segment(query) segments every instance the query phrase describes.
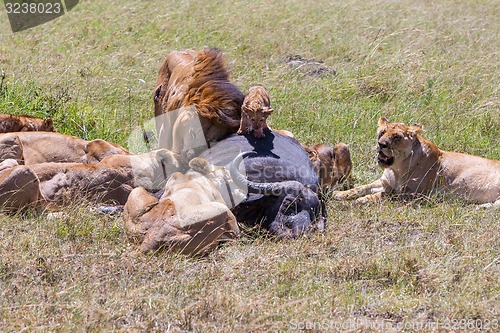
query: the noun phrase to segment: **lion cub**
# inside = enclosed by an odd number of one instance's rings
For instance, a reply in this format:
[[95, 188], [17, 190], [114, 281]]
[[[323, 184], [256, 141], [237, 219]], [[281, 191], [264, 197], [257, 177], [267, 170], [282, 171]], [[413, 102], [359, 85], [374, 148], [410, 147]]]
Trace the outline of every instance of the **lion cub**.
[[377, 140], [378, 164], [383, 170], [383, 176], [373, 183], [348, 190], [334, 193], [334, 198], [340, 200], [356, 199], [360, 202], [375, 201], [385, 194], [401, 194], [405, 195], [426, 194], [434, 192], [450, 193], [472, 202], [482, 204], [481, 207], [500, 207], [500, 161], [460, 153], [441, 150], [432, 142], [423, 138], [420, 134], [422, 129], [421, 125], [408, 126], [401, 123], [392, 123], [382, 116], [378, 122]]
[[269, 95], [263, 86], [258, 85], [250, 88], [249, 93], [245, 96], [241, 110], [241, 121], [239, 129], [237, 133], [240, 134], [248, 134], [253, 130], [254, 137], [259, 138], [265, 138], [264, 129], [268, 128], [267, 119], [274, 110], [270, 106], [270, 99]]

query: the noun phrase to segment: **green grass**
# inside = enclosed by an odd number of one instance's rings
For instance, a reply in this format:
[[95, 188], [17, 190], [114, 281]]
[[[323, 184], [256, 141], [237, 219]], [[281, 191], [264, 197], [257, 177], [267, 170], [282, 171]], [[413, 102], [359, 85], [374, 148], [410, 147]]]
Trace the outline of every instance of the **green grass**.
[[[270, 120], [271, 127], [291, 130], [301, 142], [333, 144], [341, 140], [351, 147], [355, 183], [364, 184], [381, 175], [374, 161], [376, 121], [383, 114], [393, 121], [424, 124], [424, 136], [443, 148], [500, 160], [500, 24], [500, 4], [495, 1], [348, 1], [333, 3], [326, 1], [272, 1], [235, 2], [210, 0], [203, 2], [109, 0], [80, 2], [69, 14], [41, 26], [12, 35], [4, 9], [0, 13], [0, 73], [5, 76], [0, 85], [0, 112], [54, 117], [57, 131], [90, 139], [101, 138], [127, 146], [127, 136], [153, 116], [152, 96], [159, 66], [170, 50], [211, 46], [224, 50], [235, 83], [244, 91], [254, 84], [264, 84], [270, 93], [275, 111]], [[325, 233], [290, 241], [276, 241], [248, 231], [240, 241], [220, 247], [206, 258], [194, 260], [171, 254], [148, 256], [139, 254], [128, 244], [120, 217], [104, 217], [84, 207], [70, 207], [65, 217], [35, 216], [0, 216], [0, 331], [160, 331], [229, 332], [294, 331], [300, 327], [316, 331], [330, 331], [330, 326], [372, 331], [446, 331], [463, 327], [459, 320], [482, 322], [485, 326], [500, 318], [500, 250], [499, 211], [476, 210], [474, 205], [428, 198], [415, 203], [391, 202], [361, 206], [343, 202], [328, 202], [329, 224]], [[310, 75], [306, 67], [291, 67], [286, 60], [295, 55], [324, 62], [336, 75]], [[410, 323], [427, 324], [412, 330]]]

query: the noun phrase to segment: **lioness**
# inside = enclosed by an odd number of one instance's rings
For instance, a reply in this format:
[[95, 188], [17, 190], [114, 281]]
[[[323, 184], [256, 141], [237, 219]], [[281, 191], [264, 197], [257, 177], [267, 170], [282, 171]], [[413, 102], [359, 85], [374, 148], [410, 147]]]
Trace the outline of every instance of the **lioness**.
[[27, 165], [48, 162], [61, 162], [92, 163], [99, 162], [105, 157], [116, 154], [125, 155], [129, 155], [128, 151], [116, 144], [99, 139], [89, 141], [76, 137], [58, 133], [46, 132], [17, 132], [15, 133], [4, 133], [0, 134], [0, 162], [9, 159], [15, 159], [18, 163]]
[[41, 131], [54, 132], [55, 130], [53, 122], [51, 118], [42, 119], [26, 115], [20, 115], [0, 114], [0, 133], [14, 132], [35, 131]]
[[263, 130], [268, 128], [267, 122], [267, 118], [271, 115], [274, 110], [270, 106], [270, 97], [269, 95], [263, 86], [257, 85], [259, 86], [254, 86], [249, 89], [249, 93], [245, 96], [241, 110], [241, 119], [240, 126], [237, 132], [239, 134], [248, 134], [253, 130], [254, 137], [259, 138], [265, 137]]
[[27, 166], [18, 164], [13, 160], [6, 160], [10, 167], [0, 171], [0, 209], [15, 210], [28, 206], [43, 209], [57, 209], [66, 204], [77, 200], [88, 199], [95, 202], [124, 205], [131, 191], [137, 187], [145, 188], [152, 191], [157, 191], [163, 187], [167, 179], [172, 173], [183, 169], [175, 154], [165, 149], [160, 149], [141, 154], [133, 155], [112, 155], [105, 158], [100, 162], [91, 164], [77, 163], [40, 163]]
[[373, 183], [345, 191], [334, 192], [334, 198], [339, 200], [356, 199], [361, 202], [378, 200], [384, 194], [426, 194], [434, 191], [447, 192], [459, 195], [469, 201], [480, 203], [484, 207], [500, 207], [500, 161], [492, 160], [456, 152], [449, 152], [438, 149], [436, 145], [419, 135], [422, 129], [422, 125], [407, 126], [401, 123], [391, 123], [383, 117], [378, 120], [378, 164], [384, 171], [382, 177]]
[[[142, 188], [137, 188], [132, 191], [124, 209], [125, 228], [129, 239], [132, 243], [139, 244], [142, 251], [153, 251], [161, 248], [177, 251], [186, 255], [203, 255], [216, 247], [219, 242], [239, 237], [239, 229], [235, 217], [226, 205], [217, 185], [207, 178], [204, 173], [191, 170], [184, 174], [179, 172], [172, 174], [165, 186], [164, 192], [160, 199], [150, 194]], [[197, 165], [204, 164], [207, 173], [214, 169], [196, 157]], [[195, 166], [190, 162], [191, 167]]]
[[56, 208], [68, 202], [73, 201], [78, 198], [86, 198], [98, 202], [124, 205], [131, 191], [137, 187], [143, 187], [154, 192], [162, 188], [167, 178], [181, 167], [175, 155], [166, 149], [160, 149], [136, 155], [111, 155], [96, 163], [87, 164], [81, 163], [45, 163], [33, 164], [29, 166], [39, 179], [40, 189], [46, 204], [52, 208]]

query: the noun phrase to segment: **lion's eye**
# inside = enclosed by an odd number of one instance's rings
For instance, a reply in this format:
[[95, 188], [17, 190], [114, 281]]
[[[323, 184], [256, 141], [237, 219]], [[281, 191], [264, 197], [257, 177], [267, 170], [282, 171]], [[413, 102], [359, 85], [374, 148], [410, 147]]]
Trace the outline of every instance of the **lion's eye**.
[[380, 133], [379, 131], [378, 138], [382, 137], [385, 133], [385, 131], [381, 131]]

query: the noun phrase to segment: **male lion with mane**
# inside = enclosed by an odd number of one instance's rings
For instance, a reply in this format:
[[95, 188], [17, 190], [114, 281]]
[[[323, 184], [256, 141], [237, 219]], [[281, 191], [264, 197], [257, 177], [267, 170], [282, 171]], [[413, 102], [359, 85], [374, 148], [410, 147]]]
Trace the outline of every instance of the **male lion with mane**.
[[[237, 131], [240, 125], [241, 111], [244, 95], [235, 85], [230, 82], [230, 76], [222, 52], [211, 48], [205, 48], [199, 51], [173, 51], [168, 54], [160, 69], [155, 89], [154, 98], [156, 125], [161, 148], [169, 137], [183, 137], [183, 133], [166, 133], [167, 127], [161, 115], [184, 107], [195, 106], [206, 141], [217, 141], [228, 135]], [[164, 148], [173, 149], [168, 146]], [[173, 151], [177, 153], [183, 152]]]
[[338, 200], [358, 199], [358, 202], [377, 201], [385, 194], [401, 194], [405, 195], [426, 194], [436, 191], [456, 194], [469, 201], [481, 204], [481, 208], [500, 207], [500, 161], [454, 152], [442, 151], [433, 143], [419, 135], [422, 125], [407, 126], [401, 123], [390, 123], [384, 116], [378, 120], [378, 164], [384, 171], [380, 179], [370, 184], [343, 191], [334, 192], [334, 198]]

